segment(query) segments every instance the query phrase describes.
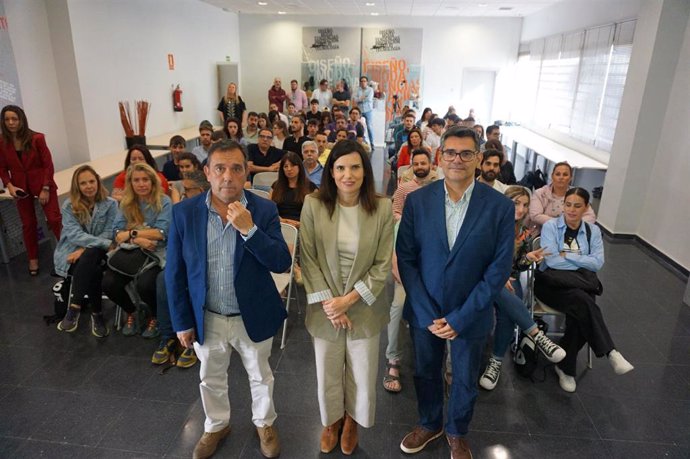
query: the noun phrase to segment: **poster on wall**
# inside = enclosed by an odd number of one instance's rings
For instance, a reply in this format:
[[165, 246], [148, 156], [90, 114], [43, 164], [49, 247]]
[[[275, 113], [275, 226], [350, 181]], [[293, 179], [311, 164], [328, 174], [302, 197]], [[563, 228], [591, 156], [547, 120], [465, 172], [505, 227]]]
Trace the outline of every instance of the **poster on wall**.
[[346, 79], [351, 90], [356, 85], [359, 78], [361, 29], [357, 28], [335, 27], [303, 27], [303, 49], [301, 82], [303, 89], [311, 91], [318, 87], [320, 79], [327, 79], [333, 89], [337, 80]]
[[9, 21], [5, 14], [4, 0], [0, 0], [0, 107], [10, 104], [15, 105], [21, 105], [21, 100], [19, 88], [18, 77], [13, 53], [9, 33]]
[[386, 120], [390, 121], [400, 110], [405, 105], [419, 109], [422, 74], [421, 60], [423, 32], [421, 28], [364, 28], [362, 32], [362, 73], [368, 76], [371, 81], [377, 84], [377, 93], [385, 94], [386, 106]]

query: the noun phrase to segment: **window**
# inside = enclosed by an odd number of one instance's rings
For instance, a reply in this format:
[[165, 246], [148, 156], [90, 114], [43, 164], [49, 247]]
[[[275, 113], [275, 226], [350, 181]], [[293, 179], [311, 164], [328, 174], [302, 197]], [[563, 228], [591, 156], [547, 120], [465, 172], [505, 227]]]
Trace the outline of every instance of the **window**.
[[[605, 151], [610, 151], [616, 126], [631, 53], [635, 24], [634, 20], [612, 25], [608, 25], [533, 41], [529, 43], [529, 54], [522, 54], [518, 60], [515, 92], [520, 95], [514, 100], [521, 106], [514, 111], [522, 124], [530, 124], [560, 132]], [[532, 105], [532, 111], [522, 104]]]

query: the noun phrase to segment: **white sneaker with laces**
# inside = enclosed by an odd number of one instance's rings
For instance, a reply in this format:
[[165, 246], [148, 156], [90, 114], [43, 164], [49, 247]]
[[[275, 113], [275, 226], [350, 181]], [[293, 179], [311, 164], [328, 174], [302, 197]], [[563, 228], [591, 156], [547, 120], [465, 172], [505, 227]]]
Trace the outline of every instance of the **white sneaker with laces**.
[[486, 390], [492, 390], [496, 387], [500, 374], [502, 362], [498, 360], [493, 357], [491, 357], [486, 368], [479, 381], [480, 386]]
[[574, 377], [567, 375], [555, 364], [554, 369], [559, 379], [559, 385], [564, 391], [572, 393], [576, 391], [576, 382]]
[[551, 363], [557, 363], [563, 360], [567, 353], [559, 346], [546, 336], [541, 329], [537, 334], [531, 338], [542, 353]]
[[627, 361], [622, 355], [621, 353], [614, 349], [610, 352], [608, 356], [609, 362], [617, 375], [622, 375], [627, 373], [633, 370], [634, 366]]

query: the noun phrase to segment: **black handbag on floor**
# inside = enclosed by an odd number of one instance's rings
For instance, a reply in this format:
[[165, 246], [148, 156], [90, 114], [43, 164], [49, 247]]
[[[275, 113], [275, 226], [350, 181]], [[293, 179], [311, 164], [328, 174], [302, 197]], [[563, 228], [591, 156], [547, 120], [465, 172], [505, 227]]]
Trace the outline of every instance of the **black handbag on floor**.
[[134, 278], [149, 269], [158, 265], [159, 261], [157, 257], [152, 253], [142, 248], [135, 244], [121, 244], [118, 248], [109, 255], [107, 263], [109, 269], [126, 276]]

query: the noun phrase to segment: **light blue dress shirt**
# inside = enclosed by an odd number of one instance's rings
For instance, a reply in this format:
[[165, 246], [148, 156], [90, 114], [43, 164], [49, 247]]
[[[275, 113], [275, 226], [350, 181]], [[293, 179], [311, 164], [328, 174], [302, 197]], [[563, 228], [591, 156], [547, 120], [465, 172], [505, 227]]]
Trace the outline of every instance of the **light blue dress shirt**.
[[449, 249], [453, 248], [455, 241], [464, 221], [472, 194], [475, 184], [474, 180], [465, 191], [461, 199], [456, 202], [454, 202], [449, 195], [447, 186], [444, 180], [445, 200], [445, 209], [446, 227]]

